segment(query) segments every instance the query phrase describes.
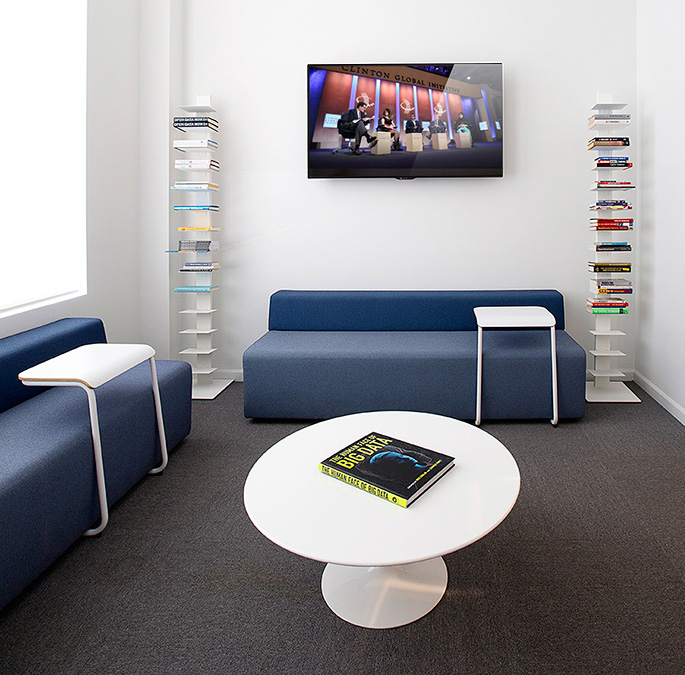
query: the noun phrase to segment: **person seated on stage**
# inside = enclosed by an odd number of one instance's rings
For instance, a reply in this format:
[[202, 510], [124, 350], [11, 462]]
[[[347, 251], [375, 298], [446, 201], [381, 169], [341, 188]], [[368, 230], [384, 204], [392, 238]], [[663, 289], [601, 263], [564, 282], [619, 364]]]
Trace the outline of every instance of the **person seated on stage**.
[[454, 130], [458, 132], [462, 128], [466, 128], [469, 132], [471, 131], [470, 126], [468, 121], [465, 117], [463, 112], [460, 112], [457, 119], [454, 121], [453, 126]]
[[429, 129], [429, 134], [428, 138], [430, 138], [433, 133], [446, 133], [447, 126], [445, 122], [439, 118], [435, 118], [430, 124]]
[[405, 122], [405, 132], [408, 134], [417, 133], [421, 133], [424, 138], [429, 134], [428, 130], [424, 129], [420, 121], [415, 119], [415, 114], [412, 112], [409, 119]]
[[403, 150], [400, 146], [400, 133], [393, 119], [392, 114], [389, 108], [386, 108], [383, 113], [376, 131], [383, 131], [390, 132], [393, 139], [393, 150]]
[[368, 133], [367, 125], [372, 121], [373, 117], [366, 117], [366, 110], [368, 105], [362, 101], [359, 101], [355, 108], [349, 111], [348, 129], [355, 132], [355, 154], [361, 154], [360, 143], [362, 138], [366, 138], [372, 148], [377, 142], [377, 138]]

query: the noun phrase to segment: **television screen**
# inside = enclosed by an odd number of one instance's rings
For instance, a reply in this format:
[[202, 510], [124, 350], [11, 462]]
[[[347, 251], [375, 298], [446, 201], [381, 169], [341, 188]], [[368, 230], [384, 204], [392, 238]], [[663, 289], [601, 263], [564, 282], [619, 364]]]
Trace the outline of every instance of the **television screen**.
[[456, 63], [452, 64], [366, 64], [308, 65], [308, 178], [390, 178], [407, 179], [419, 177], [503, 177], [502, 63]]

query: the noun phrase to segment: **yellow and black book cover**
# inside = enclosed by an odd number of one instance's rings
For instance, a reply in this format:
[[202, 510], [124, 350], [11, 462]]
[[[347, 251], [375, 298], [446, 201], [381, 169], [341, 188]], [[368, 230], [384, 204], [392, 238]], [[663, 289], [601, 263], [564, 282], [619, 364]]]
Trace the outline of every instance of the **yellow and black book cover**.
[[372, 432], [334, 454], [320, 463], [319, 468], [322, 472], [406, 508], [455, 465], [453, 457], [406, 442], [378, 432]]

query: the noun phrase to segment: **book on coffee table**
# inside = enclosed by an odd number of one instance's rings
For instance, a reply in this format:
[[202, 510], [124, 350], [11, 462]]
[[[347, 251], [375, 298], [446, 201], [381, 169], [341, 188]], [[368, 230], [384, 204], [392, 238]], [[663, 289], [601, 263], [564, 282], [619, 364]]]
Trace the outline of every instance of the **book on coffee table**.
[[323, 473], [350, 484], [406, 508], [454, 466], [453, 457], [376, 432], [372, 432], [342, 449], [320, 463], [319, 468]]

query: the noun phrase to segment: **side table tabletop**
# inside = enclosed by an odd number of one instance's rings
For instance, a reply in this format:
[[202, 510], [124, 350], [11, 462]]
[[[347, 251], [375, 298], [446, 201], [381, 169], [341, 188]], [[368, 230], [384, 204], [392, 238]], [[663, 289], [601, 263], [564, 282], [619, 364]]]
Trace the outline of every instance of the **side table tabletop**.
[[84, 345], [34, 366], [17, 375], [25, 386], [79, 386], [87, 392], [101, 517], [101, 523], [96, 527], [88, 530], [83, 534], [90, 536], [98, 534], [104, 530], [108, 521], [108, 510], [96, 397], [95, 393], [97, 388], [121, 374], [146, 360], [150, 362], [153, 389], [162, 460], [160, 465], [152, 469], [148, 473], [159, 473], [166, 467], [168, 459], [156, 367], [154, 357], [155, 351], [151, 346], [140, 344], [97, 343]]
[[558, 393], [556, 347], [556, 336], [555, 332], [556, 320], [553, 314], [544, 307], [534, 306], [489, 306], [485, 307], [474, 307], [474, 312], [478, 328], [477, 390], [476, 397], [476, 415], [475, 424], [480, 426], [482, 413], [482, 355], [483, 329], [534, 328], [549, 328], [551, 345], [552, 385], [553, 418], [551, 422], [555, 427], [558, 422]]

